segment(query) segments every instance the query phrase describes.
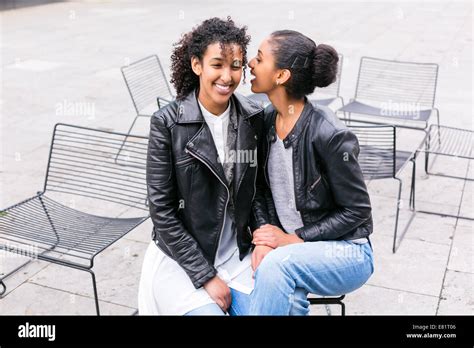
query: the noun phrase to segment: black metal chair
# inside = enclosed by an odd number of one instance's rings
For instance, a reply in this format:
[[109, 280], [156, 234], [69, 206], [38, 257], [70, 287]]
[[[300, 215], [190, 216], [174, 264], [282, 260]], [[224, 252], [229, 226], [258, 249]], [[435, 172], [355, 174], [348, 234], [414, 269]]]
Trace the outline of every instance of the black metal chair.
[[395, 125], [399, 127], [427, 132], [428, 123], [432, 113], [436, 114], [438, 126], [439, 124], [439, 111], [434, 106], [438, 74], [438, 64], [426, 63], [405, 62], [367, 57], [362, 57], [361, 59], [354, 98], [346, 105], [336, 111], [344, 114], [344, 118], [362, 123]]
[[[156, 110], [166, 105], [175, 99], [175, 97], [168, 82], [160, 61], [157, 55], [151, 55], [120, 68], [129, 93], [136, 111], [136, 115], [127, 133], [131, 133], [138, 119], [142, 117], [151, 117]], [[121, 147], [117, 154], [116, 161], [121, 154]]]
[[[414, 203], [416, 163], [416, 156], [415, 152], [401, 151], [396, 149], [396, 127], [388, 125], [376, 125], [370, 126], [366, 125], [356, 126], [353, 125], [349, 127], [357, 137], [360, 145], [359, 161], [365, 180], [375, 180], [389, 178], [393, 178], [399, 182], [399, 187], [397, 200], [396, 213], [392, 251], [395, 253], [397, 249], [397, 240], [399, 213], [401, 204], [402, 180], [398, 176], [404, 168], [408, 162], [412, 162], [413, 166], [410, 196], [410, 209], [412, 209], [411, 215], [402, 233], [401, 241], [409, 227], [415, 215], [414, 208]], [[345, 298], [345, 294], [339, 297], [307, 298], [311, 305], [325, 305], [329, 315], [329, 309], [328, 305], [341, 305], [341, 315], [345, 316], [345, 304], [341, 301]]]
[[401, 242], [415, 215], [414, 208], [415, 197], [416, 151], [407, 151], [397, 150], [396, 139], [396, 127], [389, 125], [363, 125], [359, 126], [351, 125], [349, 127], [359, 139], [360, 151], [358, 160], [365, 179], [368, 180], [376, 180], [390, 178], [397, 180], [399, 185], [397, 199], [394, 231], [392, 252], [395, 253], [397, 249], [397, 239], [400, 208], [402, 204], [401, 197], [403, 182], [399, 176], [409, 162], [413, 163], [409, 203], [410, 209], [412, 212], [408, 222], [402, 232], [400, 239]]
[[[468, 160], [468, 168], [474, 158], [474, 131], [465, 129], [443, 126], [432, 124], [429, 129], [425, 148], [418, 151], [419, 152], [425, 152], [425, 173], [428, 175], [438, 176], [469, 181], [474, 181], [474, 178], [468, 177], [468, 170], [465, 177], [446, 174], [445, 172], [431, 172], [429, 163], [430, 161], [430, 156], [435, 158], [432, 162], [433, 165], [437, 156], [442, 156], [453, 157], [459, 159]], [[420, 213], [431, 214], [470, 220], [474, 220], [473, 218], [468, 217], [461, 215], [456, 215], [424, 210], [416, 210]], [[442, 136], [443, 142], [439, 141]], [[416, 205], [414, 201], [412, 205]]]
[[328, 315], [332, 315], [328, 306], [331, 305], [340, 305], [341, 307], [341, 316], [345, 316], [345, 304], [342, 302], [346, 295], [342, 295], [338, 297], [327, 297], [317, 298], [309, 297], [307, 298], [310, 303], [310, 305], [325, 305]]
[[[0, 211], [0, 249], [24, 255], [25, 250], [35, 251], [27, 255], [33, 259], [37, 259], [87, 272], [91, 274], [97, 314], [100, 314], [95, 274], [92, 270], [96, 256], [143, 222], [148, 218], [147, 195], [145, 174], [148, 139], [144, 137], [64, 124], [56, 124], [54, 130], [43, 191], [28, 199]], [[130, 137], [122, 149], [134, 167], [125, 167], [115, 163], [114, 158], [125, 137]], [[4, 280], [27, 264], [30, 260], [0, 278], [1, 296], [6, 292]], [[120, 212], [120, 217], [114, 212], [114, 218], [97, 214], [101, 208], [109, 211]], [[75, 206], [88, 207], [83, 210], [71, 206], [71, 199]], [[116, 209], [110, 210], [103, 208], [110, 206]]]
[[[442, 173], [429, 172], [429, 156], [446, 156], [470, 160], [474, 159], [474, 131], [470, 130], [452, 127], [434, 125], [433, 123], [429, 128], [425, 151], [425, 170], [426, 174], [458, 179], [464, 179], [472, 182], [474, 178], [454, 176]], [[439, 137], [443, 137], [443, 142], [440, 141]]]

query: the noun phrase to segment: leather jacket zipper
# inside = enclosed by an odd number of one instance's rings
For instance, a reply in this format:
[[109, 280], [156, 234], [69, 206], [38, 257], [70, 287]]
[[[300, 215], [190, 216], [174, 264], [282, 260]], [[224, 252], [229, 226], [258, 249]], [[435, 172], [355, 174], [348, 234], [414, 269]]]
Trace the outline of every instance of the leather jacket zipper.
[[227, 193], [227, 197], [224, 212], [223, 218], [222, 225], [218, 238], [218, 242], [216, 246], [213, 255], [214, 253], [213, 261], [215, 262], [216, 255], [218, 247], [220, 244], [223, 230], [225, 225], [226, 215], [227, 206], [229, 201], [230, 194], [229, 190], [227, 186], [221, 179], [215, 171], [202, 159], [197, 155], [187, 149], [185, 149], [185, 151], [208, 167], [210, 171], [214, 174], [223, 185], [226, 189]]
[[267, 138], [267, 152], [264, 167], [264, 176], [267, 184], [270, 188], [269, 178], [268, 180], [267, 171], [268, 161], [269, 157], [270, 147], [270, 142]]
[[316, 180], [317, 181], [313, 183], [310, 188], [310, 191], [314, 189], [321, 180], [322, 176], [321, 176]]

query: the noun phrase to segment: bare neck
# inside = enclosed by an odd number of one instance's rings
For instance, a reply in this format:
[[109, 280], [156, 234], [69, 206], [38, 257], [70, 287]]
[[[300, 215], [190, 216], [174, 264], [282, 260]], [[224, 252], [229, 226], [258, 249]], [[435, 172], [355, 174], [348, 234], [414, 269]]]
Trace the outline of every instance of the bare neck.
[[297, 120], [301, 114], [304, 107], [305, 103], [304, 99], [298, 99], [290, 98], [286, 92], [283, 88], [277, 88], [271, 92], [268, 96], [272, 104], [275, 108], [283, 120], [289, 120], [293, 119]]

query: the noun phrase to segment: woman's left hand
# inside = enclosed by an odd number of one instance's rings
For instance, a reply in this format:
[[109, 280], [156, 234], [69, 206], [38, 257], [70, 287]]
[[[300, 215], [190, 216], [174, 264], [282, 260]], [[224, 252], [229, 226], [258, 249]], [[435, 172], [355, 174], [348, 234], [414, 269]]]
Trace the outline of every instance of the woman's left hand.
[[253, 239], [252, 243], [256, 245], [264, 245], [270, 247], [275, 248], [290, 244], [296, 243], [300, 243], [305, 242], [295, 234], [288, 234], [286, 233], [276, 226], [268, 224], [266, 224], [254, 231], [253, 235]]

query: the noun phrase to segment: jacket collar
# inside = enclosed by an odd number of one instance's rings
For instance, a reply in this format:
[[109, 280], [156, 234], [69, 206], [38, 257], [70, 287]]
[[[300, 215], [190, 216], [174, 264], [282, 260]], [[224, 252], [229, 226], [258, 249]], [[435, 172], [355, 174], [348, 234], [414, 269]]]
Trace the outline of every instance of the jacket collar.
[[[190, 93], [183, 99], [178, 102], [178, 110], [177, 123], [203, 123], [204, 119], [197, 101], [198, 89]], [[248, 99], [237, 93], [234, 93], [231, 97], [233, 101], [237, 112], [244, 120], [255, 115], [262, 111], [264, 109], [253, 103], [248, 101]]]
[[[305, 96], [305, 105], [302, 111], [300, 116], [295, 125], [288, 135], [283, 140], [284, 147], [287, 148], [293, 144], [299, 137], [304, 129], [307, 123], [311, 116], [313, 110], [313, 106]], [[276, 133], [275, 123], [277, 112], [273, 107], [271, 114], [270, 121], [270, 126], [269, 130], [267, 134], [267, 139], [271, 142], [276, 141], [277, 134]]]
[[[203, 123], [200, 128], [186, 145], [186, 150], [198, 157], [216, 174], [223, 183], [227, 182], [224, 173], [222, 165], [217, 158], [218, 154], [209, 128], [204, 119], [197, 101], [197, 93], [192, 93], [179, 103], [177, 123]], [[247, 101], [245, 97], [234, 94], [232, 97], [233, 104], [238, 115], [237, 120], [237, 127], [236, 150], [246, 153], [250, 157], [250, 152], [256, 151], [257, 143], [257, 135], [251, 124], [247, 119], [261, 112], [262, 108]], [[235, 197], [237, 197], [241, 182], [246, 170], [249, 165], [248, 161], [244, 161], [238, 160], [234, 168], [234, 183]]]

